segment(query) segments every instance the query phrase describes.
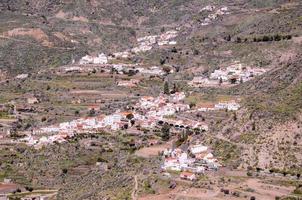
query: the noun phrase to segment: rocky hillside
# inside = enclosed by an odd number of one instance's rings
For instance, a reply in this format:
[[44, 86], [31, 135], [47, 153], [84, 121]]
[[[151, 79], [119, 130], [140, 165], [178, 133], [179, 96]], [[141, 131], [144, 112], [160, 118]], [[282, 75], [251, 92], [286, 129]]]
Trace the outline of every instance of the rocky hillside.
[[[241, 158], [239, 165], [243, 167], [253, 167], [286, 169], [296, 171], [301, 170], [302, 160], [300, 155], [302, 143], [301, 137], [302, 79], [301, 57], [302, 53], [302, 3], [298, 0], [238, 0], [234, 1], [204, 0], [152, 0], [148, 1], [126, 0], [25, 0], [1, 0], [0, 5], [0, 71], [12, 75], [28, 72], [34, 73], [43, 68], [53, 68], [70, 63], [73, 59], [77, 60], [84, 55], [103, 52], [107, 54], [131, 48], [137, 44], [137, 37], [156, 34], [169, 30], [179, 29], [179, 34], [176, 39], [178, 44], [165, 48], [158, 48], [148, 52], [137, 54], [131, 62], [138, 62], [142, 60], [151, 65], [167, 65], [175, 68], [177, 72], [174, 77], [168, 77], [173, 80], [182, 81], [192, 80], [193, 76], [208, 74], [219, 66], [225, 66], [235, 61], [239, 61], [249, 66], [265, 68], [271, 71], [253, 80], [227, 90], [196, 89], [197, 92], [243, 95], [242, 101], [245, 107], [238, 115], [216, 124], [215, 133], [221, 138], [243, 149], [236, 158]], [[287, 156], [287, 152], [294, 152], [291, 156]]]
[[[72, 59], [76, 59], [88, 53], [96, 53], [101, 51], [107, 53], [126, 49], [134, 45], [138, 36], [157, 33], [164, 29], [182, 28], [181, 48], [187, 50], [198, 50], [201, 55], [207, 55], [206, 57], [191, 55], [184, 58], [177, 59], [173, 61], [189, 66], [210, 62], [214, 63], [212, 55], [223, 48], [238, 48], [232, 44], [221, 45], [217, 48], [217, 42], [229, 35], [235, 40], [239, 37], [245, 37], [249, 39], [257, 35], [298, 33], [301, 22], [300, 14], [301, 5], [295, 2], [280, 1], [272, 0], [263, 2], [258, 0], [250, 1], [241, 0], [233, 1], [218, 1], [214, 0], [200, 1], [195, 0], [185, 1], [181, 0], [175, 1], [136, 1], [130, 0], [116, 1], [76, 0], [78, 1], [60, 0], [49, 1], [39, 0], [33, 0], [21, 1], [0, 1], [1, 14], [0, 45], [1, 50], [0, 57], [0, 68], [5, 69], [14, 74], [42, 67], [54, 67], [71, 62]], [[201, 9], [208, 5], [214, 5], [218, 8], [227, 5], [231, 14], [224, 16], [219, 16], [212, 26], [202, 26], [203, 21], [211, 12]], [[269, 62], [265, 59], [258, 62]], [[159, 55], [157, 51], [155, 58]], [[201, 38], [203, 42], [198, 42]]]

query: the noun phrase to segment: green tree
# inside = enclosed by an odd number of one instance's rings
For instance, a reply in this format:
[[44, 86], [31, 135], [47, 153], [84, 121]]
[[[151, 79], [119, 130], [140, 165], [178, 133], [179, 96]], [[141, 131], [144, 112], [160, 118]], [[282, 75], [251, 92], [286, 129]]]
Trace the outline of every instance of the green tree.
[[219, 81], [220, 86], [223, 82], [222, 78], [220, 76]]
[[160, 65], [164, 65], [166, 63], [166, 59], [164, 58], [160, 58]]
[[129, 120], [131, 120], [135, 117], [134, 116], [132, 113], [128, 113], [130, 114], [127, 114], [126, 118]]
[[163, 71], [167, 74], [169, 74], [171, 70], [171, 68], [167, 66], [163, 66]]
[[162, 131], [162, 135], [161, 136], [163, 141], [168, 141], [170, 137], [170, 125], [167, 123], [166, 123], [162, 126], [161, 133]]
[[280, 35], [278, 34], [277, 33], [274, 37], [275, 42], [276, 41], [280, 41], [282, 39]]
[[231, 41], [231, 36], [229, 35], [225, 38], [227, 41]]
[[164, 94], [165, 94], [169, 95], [170, 93], [169, 87], [169, 83], [166, 81], [164, 84]]
[[180, 91], [179, 88], [179, 86], [178, 85], [174, 83], [173, 86], [173, 92], [175, 93]]
[[193, 50], [193, 55], [199, 55], [199, 51], [196, 49]]
[[230, 81], [231, 84], [236, 84], [237, 79], [235, 78], [231, 78]]
[[63, 174], [67, 174], [68, 170], [67, 168], [63, 168], [62, 171]]
[[94, 108], [93, 108], [89, 110], [88, 115], [90, 117], [91, 117], [95, 116], [96, 112]]
[[262, 39], [263, 42], [266, 42], [270, 40], [270, 37], [266, 35], [264, 35]]

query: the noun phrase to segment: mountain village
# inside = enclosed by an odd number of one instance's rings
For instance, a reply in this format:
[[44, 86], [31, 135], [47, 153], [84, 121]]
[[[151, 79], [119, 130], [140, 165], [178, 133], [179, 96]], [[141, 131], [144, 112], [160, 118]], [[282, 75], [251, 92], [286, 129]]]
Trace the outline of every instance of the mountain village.
[[[302, 7], [298, 1], [215, 1], [210, 3], [199, 1], [129, 1], [120, 0], [109, 2], [94, 0], [88, 1], [45, 1], [28, 0], [20, 3], [0, 2], [0, 16], [5, 15], [1, 21], [0, 41], [4, 56], [17, 55], [18, 59], [9, 59], [0, 65], [0, 200], [117, 199], [149, 200], [153, 199], [248, 200], [294, 200], [302, 198], [301, 169], [301, 114], [300, 103], [301, 84], [297, 86], [301, 78], [299, 53], [302, 42], [300, 33], [301, 17], [299, 11]], [[26, 66], [22, 70], [12, 67], [12, 63]], [[23, 8], [16, 9], [19, 3]], [[29, 10], [35, 4], [35, 10]]]

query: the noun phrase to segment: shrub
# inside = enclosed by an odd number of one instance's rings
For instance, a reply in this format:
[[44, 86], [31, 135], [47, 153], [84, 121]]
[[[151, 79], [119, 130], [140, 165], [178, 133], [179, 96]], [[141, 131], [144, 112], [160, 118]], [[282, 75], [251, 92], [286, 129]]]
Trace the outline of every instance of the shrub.
[[258, 167], [256, 169], [257, 172], [260, 172], [262, 169]]
[[160, 64], [163, 65], [165, 64], [166, 60], [165, 58], [161, 58], [160, 60]]
[[269, 36], [265, 35], [264, 37], [263, 35], [262, 41], [265, 42], [266, 42], [270, 40]]
[[26, 186], [25, 189], [30, 192], [34, 191], [33, 190], [33, 188], [29, 186]]
[[196, 106], [196, 104], [192, 102], [189, 104], [190, 108], [192, 108]]
[[46, 117], [42, 117], [41, 121], [44, 122], [48, 119]]
[[237, 37], [236, 41], [237, 43], [241, 43], [242, 41], [243, 40], [239, 37]]
[[166, 81], [164, 84], [164, 94], [170, 94], [169, 83]]
[[89, 111], [88, 115], [91, 117], [95, 115], [96, 113], [94, 108], [93, 108], [90, 110]]
[[173, 53], [177, 53], [177, 51], [176, 47], [173, 47], [171, 51]]
[[166, 74], [169, 74], [171, 70], [171, 68], [167, 66], [165, 66], [164, 65], [163, 70]]
[[193, 55], [199, 55], [199, 51], [196, 49], [193, 50]]
[[280, 41], [281, 40], [281, 36], [277, 34], [274, 36], [274, 41]]
[[227, 41], [231, 41], [231, 36], [229, 35], [224, 39]]
[[170, 136], [170, 125], [167, 123], [165, 123], [162, 128], [161, 131], [162, 133], [161, 138], [162, 136], [162, 140], [167, 141], [169, 140]]
[[134, 116], [132, 113], [128, 113], [130, 114], [127, 114], [126, 118], [129, 120], [131, 120], [135, 117]]
[[302, 195], [302, 187], [298, 187], [300, 186], [296, 187], [296, 189], [292, 192], [295, 194]]

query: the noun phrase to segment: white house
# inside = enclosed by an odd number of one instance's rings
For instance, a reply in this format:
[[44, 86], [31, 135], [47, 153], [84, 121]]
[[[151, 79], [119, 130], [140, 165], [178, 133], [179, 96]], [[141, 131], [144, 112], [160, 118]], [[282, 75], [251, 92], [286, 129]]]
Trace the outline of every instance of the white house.
[[200, 144], [199, 145], [195, 145], [190, 148], [190, 151], [194, 154], [203, 153], [201, 152], [205, 152], [209, 149], [208, 148], [207, 146], [204, 146]]
[[183, 179], [193, 181], [197, 179], [195, 174], [190, 172], [183, 172], [180, 174], [180, 178]]
[[103, 53], [101, 54], [99, 54], [98, 57], [94, 58], [94, 64], [107, 64], [108, 63], [108, 59], [107, 56]]
[[114, 123], [119, 122], [121, 121], [122, 117], [120, 114], [111, 114], [113, 115], [109, 115], [105, 117], [104, 117], [103, 121], [106, 127], [107, 126], [112, 126]]
[[239, 109], [240, 108], [240, 104], [239, 104], [234, 101], [230, 101], [232, 102], [220, 102], [217, 104], [215, 104], [215, 108], [218, 109], [226, 109], [231, 111], [235, 111]]
[[213, 11], [215, 8], [215, 6], [209, 5], [205, 7], [200, 10], [201, 12], [204, 11]]
[[39, 100], [35, 97], [28, 97], [27, 99], [27, 103], [30, 104], [34, 104], [39, 103]]
[[117, 52], [113, 54], [115, 58], [126, 58], [130, 57], [131, 53], [130, 55], [130, 52], [126, 51], [122, 52]]
[[181, 153], [181, 155], [179, 157], [179, 163], [182, 164], [186, 164], [188, 161], [188, 157], [187, 153]]
[[186, 96], [184, 92], [176, 92], [175, 94], [171, 94], [169, 97], [169, 101], [176, 102], [178, 102], [184, 99], [185, 99]]
[[28, 78], [29, 75], [27, 74], [20, 74], [15, 77], [18, 79], [24, 79]]
[[166, 170], [181, 171], [181, 168], [178, 162], [177, 158], [173, 158], [169, 157], [171, 158], [166, 158], [162, 167], [165, 171]]
[[176, 45], [177, 43], [177, 42], [173, 40], [174, 41], [169, 41], [169, 43], [167, 44], [172, 45]]
[[79, 64], [106, 64], [108, 63], [108, 59], [106, 55], [103, 53], [100, 54], [96, 57], [95, 57], [88, 55], [85, 56], [80, 59]]
[[229, 103], [228, 106], [228, 110], [233, 111], [235, 111], [239, 109], [240, 107], [241, 106], [237, 103], [233, 102], [234, 103]]

